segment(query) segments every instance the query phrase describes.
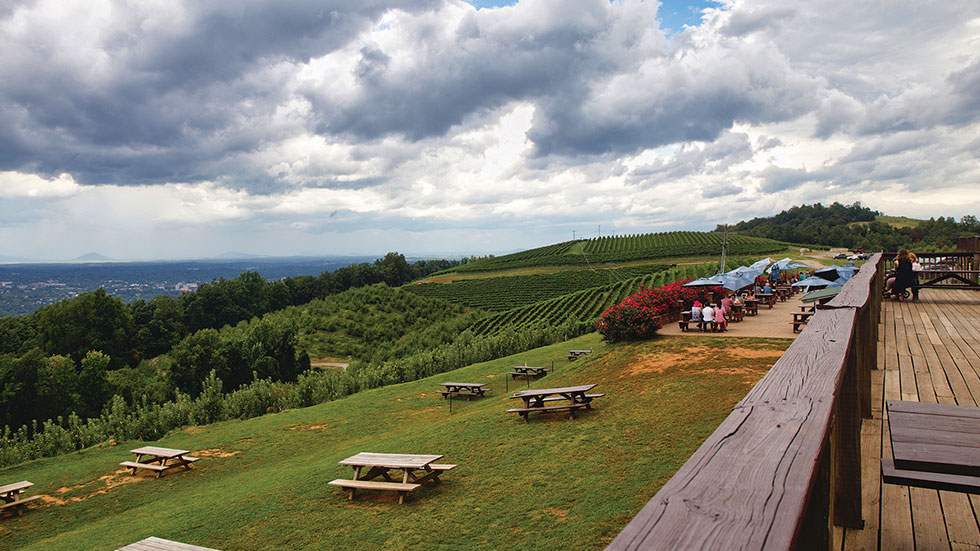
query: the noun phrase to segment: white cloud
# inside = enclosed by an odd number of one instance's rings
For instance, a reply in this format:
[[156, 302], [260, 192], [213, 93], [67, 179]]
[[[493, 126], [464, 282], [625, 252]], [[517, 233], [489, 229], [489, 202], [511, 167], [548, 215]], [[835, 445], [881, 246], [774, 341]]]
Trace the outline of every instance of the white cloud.
[[980, 169], [980, 6], [973, 0], [926, 3], [904, 0], [882, 5], [833, 1], [731, 0], [705, 11], [703, 23], [667, 37], [657, 22], [657, 2], [633, 0], [522, 0], [513, 6], [482, 11], [455, 0], [396, 3], [385, 0], [256, 2], [243, 6], [186, 2], [122, 3], [39, 0], [0, 10], [0, 215], [0, 239], [33, 250], [85, 243], [69, 257], [112, 242], [116, 256], [150, 256], [140, 250], [179, 251], [175, 241], [204, 252], [255, 247], [323, 252], [384, 244], [384, 236], [421, 252], [510, 250], [527, 245], [532, 233], [539, 245], [600, 224], [605, 232], [714, 228], [715, 224], [766, 215], [801, 202], [858, 201], [889, 213], [926, 216], [976, 214]]

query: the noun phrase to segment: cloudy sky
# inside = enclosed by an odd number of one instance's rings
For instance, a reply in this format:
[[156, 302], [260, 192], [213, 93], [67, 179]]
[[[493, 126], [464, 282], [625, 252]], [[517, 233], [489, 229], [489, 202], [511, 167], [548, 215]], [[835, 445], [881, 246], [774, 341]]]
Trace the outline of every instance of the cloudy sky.
[[257, 254], [479, 254], [529, 248], [577, 237], [683, 229], [705, 230], [804, 203], [857, 202], [889, 214], [918, 217], [980, 215], [980, 1], [742, 0], [715, 2], [612, 0], [404, 0], [141, 0], [0, 0], [0, 258], [63, 259], [94, 251], [118, 259], [189, 258], [239, 251]]

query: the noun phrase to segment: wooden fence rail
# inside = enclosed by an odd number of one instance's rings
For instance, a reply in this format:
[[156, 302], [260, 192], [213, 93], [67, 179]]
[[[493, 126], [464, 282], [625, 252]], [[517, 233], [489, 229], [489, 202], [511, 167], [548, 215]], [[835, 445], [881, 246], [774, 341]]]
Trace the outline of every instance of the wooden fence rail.
[[732, 413], [610, 544], [606, 550], [749, 550], [830, 549], [832, 524], [861, 528], [860, 426], [862, 417], [871, 417], [870, 372], [876, 365], [878, 324], [883, 284], [880, 253], [872, 257], [831, 302], [822, 306], [774, 366], [733, 409]]

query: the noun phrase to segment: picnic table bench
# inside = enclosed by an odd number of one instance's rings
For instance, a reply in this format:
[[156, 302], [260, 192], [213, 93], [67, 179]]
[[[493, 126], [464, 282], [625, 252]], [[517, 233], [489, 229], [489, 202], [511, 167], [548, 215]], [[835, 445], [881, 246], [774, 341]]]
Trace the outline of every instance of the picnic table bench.
[[[574, 411], [581, 408], [591, 409], [591, 401], [595, 398], [604, 396], [604, 394], [589, 394], [587, 393], [598, 385], [588, 384], [571, 387], [564, 387], [545, 389], [532, 389], [520, 391], [511, 396], [512, 399], [523, 399], [524, 407], [507, 409], [506, 413], [518, 413], [523, 417], [525, 422], [529, 422], [529, 414], [533, 412], [568, 411], [570, 418], [574, 418]], [[567, 403], [548, 405], [553, 402], [566, 400]]]
[[785, 302], [792, 294], [792, 288], [788, 286], [779, 286], [774, 289], [776, 294], [778, 298], [781, 302]]
[[680, 311], [679, 327], [681, 330], [686, 332], [689, 328], [692, 316], [691, 310]]
[[[199, 458], [186, 455], [190, 451], [150, 446], [140, 447], [129, 451], [137, 456], [136, 461], [123, 461], [120, 465], [131, 469], [134, 476], [139, 469], [155, 471], [158, 478], [167, 470], [182, 466], [189, 471], [191, 463], [196, 462]], [[144, 456], [150, 459], [143, 461]]]
[[513, 371], [509, 372], [513, 379], [520, 377], [531, 378], [536, 378], [544, 376], [548, 374], [549, 370], [548, 368], [535, 366], [513, 366]]
[[438, 391], [445, 398], [452, 396], [464, 396], [469, 400], [474, 397], [482, 397], [489, 388], [486, 383], [471, 383], [445, 382], [441, 384], [445, 389]]
[[155, 537], [149, 537], [144, 539], [117, 549], [114, 551], [218, 551], [211, 548], [196, 546]]
[[570, 350], [567, 357], [569, 361], [575, 360], [582, 356], [592, 353], [591, 349], [586, 350]]
[[[439, 474], [457, 467], [453, 464], [434, 464], [444, 456], [439, 455], [398, 454], [362, 452], [339, 462], [339, 464], [353, 467], [354, 471], [353, 479], [332, 479], [328, 484], [344, 488], [348, 493], [348, 499], [353, 500], [357, 489], [396, 491], [399, 495], [399, 504], [403, 503], [406, 494], [420, 488], [425, 482], [432, 481], [439, 484]], [[388, 473], [393, 470], [403, 471], [399, 481]], [[371, 480], [380, 476], [386, 481]], [[422, 471], [418, 476], [414, 471]]]
[[920, 487], [976, 494], [980, 494], [980, 408], [891, 400], [886, 400], [886, 409], [891, 437], [892, 459], [881, 459], [882, 476], [885, 483]]
[[24, 498], [21, 497], [22, 492], [27, 488], [33, 486], [33, 483], [28, 481], [21, 481], [14, 483], [0, 486], [0, 511], [12, 511], [16, 512], [18, 516], [22, 515], [23, 509], [27, 503], [40, 498], [40, 496], [31, 496]]
[[796, 333], [802, 330], [802, 327], [806, 325], [810, 318], [814, 315], [814, 311], [807, 311], [806, 310], [799, 312], [792, 312], [793, 318], [793, 332]]
[[747, 298], [743, 299], [745, 311], [745, 315], [751, 315], [753, 316], [758, 315], [758, 300], [753, 298]]

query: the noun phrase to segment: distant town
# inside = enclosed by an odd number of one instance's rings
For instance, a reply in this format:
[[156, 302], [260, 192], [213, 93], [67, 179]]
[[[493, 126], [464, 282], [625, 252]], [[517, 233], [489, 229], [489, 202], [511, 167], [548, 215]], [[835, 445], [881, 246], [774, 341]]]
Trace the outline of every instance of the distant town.
[[147, 300], [160, 295], [178, 296], [184, 293], [196, 291], [200, 285], [218, 279], [235, 277], [246, 271], [255, 271], [270, 280], [299, 275], [317, 275], [324, 271], [331, 271], [352, 263], [374, 260], [375, 257], [331, 257], [319, 258], [297, 257], [236, 260], [149, 262], [127, 262], [0, 264], [0, 316], [29, 314], [44, 306], [100, 288], [126, 302], [142, 299]]

